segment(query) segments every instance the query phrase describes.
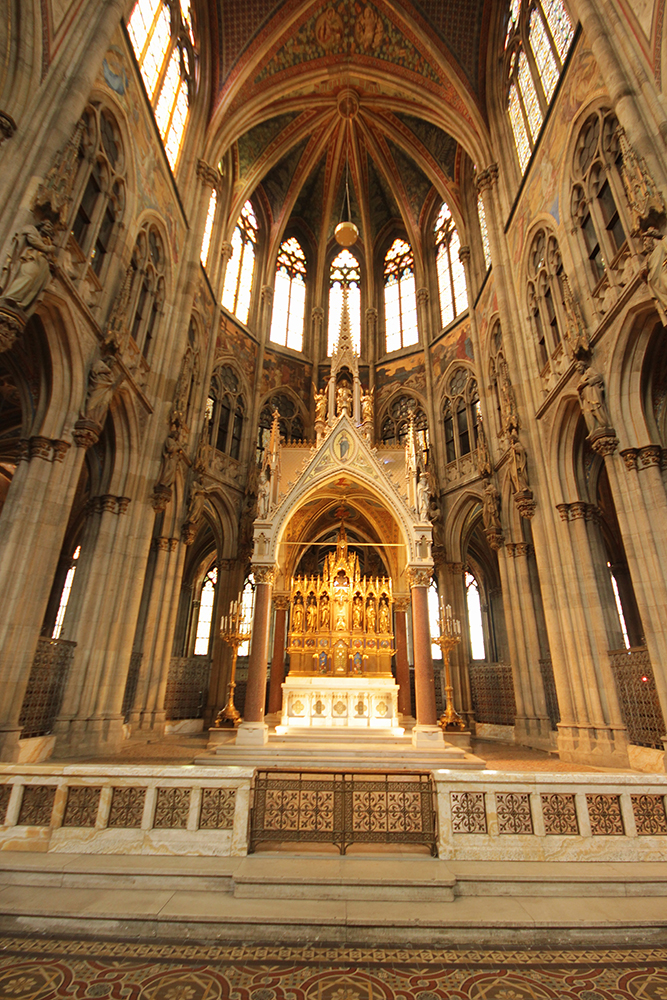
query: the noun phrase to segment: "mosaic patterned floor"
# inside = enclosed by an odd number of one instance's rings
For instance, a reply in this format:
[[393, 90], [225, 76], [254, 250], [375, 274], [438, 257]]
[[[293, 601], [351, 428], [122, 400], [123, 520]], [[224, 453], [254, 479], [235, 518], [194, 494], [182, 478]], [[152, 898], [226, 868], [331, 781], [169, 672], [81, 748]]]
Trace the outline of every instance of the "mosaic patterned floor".
[[609, 1000], [667, 1000], [667, 949], [588, 951], [447, 951], [272, 947], [100, 942], [15, 937], [0, 939], [0, 997], [4, 1000], [44, 1000], [102, 998], [110, 1000], [356, 1000]]

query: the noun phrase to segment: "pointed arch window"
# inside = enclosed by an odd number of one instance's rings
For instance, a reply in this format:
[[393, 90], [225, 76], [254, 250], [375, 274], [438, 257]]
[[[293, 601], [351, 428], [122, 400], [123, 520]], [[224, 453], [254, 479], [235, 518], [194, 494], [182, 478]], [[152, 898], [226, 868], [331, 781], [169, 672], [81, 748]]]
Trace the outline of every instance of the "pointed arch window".
[[128, 24], [128, 32], [171, 168], [175, 169], [184, 135], [190, 104], [194, 96], [196, 84], [194, 34], [189, 0], [136, 0]]
[[257, 220], [251, 203], [249, 199], [243, 206], [231, 240], [232, 252], [226, 266], [222, 298], [222, 305], [232, 313], [243, 323], [247, 323], [249, 312], [255, 267], [255, 259], [258, 229]]
[[[242, 620], [246, 623], [252, 623], [254, 610], [255, 591], [256, 587], [253, 574], [251, 572], [246, 579], [241, 597], [241, 602]], [[240, 645], [238, 651], [238, 656], [249, 656], [250, 650], [250, 639], [248, 639]]]
[[466, 594], [469, 633], [471, 649], [471, 659], [476, 660], [485, 660], [486, 656], [482, 618], [482, 613], [479, 584], [476, 579], [470, 572], [466, 571], [464, 579]]
[[77, 567], [78, 560], [80, 556], [81, 548], [79, 544], [72, 555], [72, 561], [67, 573], [61, 594], [59, 605], [51, 637], [55, 639], [61, 638], [65, 616]]
[[272, 320], [270, 341], [297, 351], [302, 351], [306, 293], [306, 261], [303, 249], [295, 237], [290, 237], [281, 244], [277, 259], [274, 292]]
[[481, 238], [485, 264], [487, 271], [491, 266], [491, 256], [489, 235], [484, 205], [481, 193], [478, 193], [477, 202], [477, 207]]
[[478, 426], [480, 407], [477, 382], [468, 368], [462, 367], [456, 369], [450, 378], [443, 406], [443, 419], [447, 464], [465, 456], [477, 447]]
[[269, 441], [274, 409], [278, 409], [280, 436], [287, 443], [301, 442], [304, 438], [304, 424], [295, 401], [287, 393], [278, 393], [272, 395], [264, 404], [260, 413], [257, 446], [257, 457], [260, 461], [265, 448]]
[[340, 330], [344, 290], [347, 289], [348, 305], [352, 342], [355, 350], [359, 355], [361, 326], [360, 320], [361, 306], [360, 287], [361, 283], [360, 268], [357, 258], [347, 249], [342, 249], [333, 260], [330, 268], [328, 318], [328, 355], [331, 356], [337, 343]]
[[125, 203], [125, 156], [119, 128], [112, 114], [106, 109], [90, 105], [83, 115], [83, 135], [79, 153], [78, 196], [75, 202], [77, 206], [71, 224], [71, 232], [98, 277], [101, 276], [121, 221]]
[[396, 238], [387, 252], [384, 261], [384, 295], [386, 351], [390, 352], [419, 343], [417, 312], [414, 257], [410, 246], [404, 239]]
[[206, 418], [208, 422], [208, 438], [211, 445], [219, 451], [229, 455], [234, 459], [239, 460], [240, 456], [245, 414], [245, 403], [241, 390], [239, 378], [230, 365], [224, 365], [213, 375], [206, 408]]
[[553, 97], [574, 33], [573, 25], [562, 0], [512, 0], [509, 7], [506, 38], [507, 108], [521, 170], [525, 171], [549, 105]]
[[438, 660], [442, 660], [442, 648], [433, 638], [440, 635], [440, 612], [438, 588], [435, 580], [432, 578], [428, 591], [428, 609], [430, 633], [432, 638], [431, 647], [432, 658], [434, 661]]
[[382, 442], [387, 445], [405, 445], [411, 419], [414, 421], [414, 427], [417, 443], [421, 450], [425, 461], [428, 457], [429, 442], [428, 421], [424, 410], [417, 399], [407, 394], [401, 394], [391, 402], [381, 422], [381, 432]]
[[436, 251], [436, 268], [438, 280], [442, 326], [446, 327], [459, 315], [468, 308], [467, 288], [464, 266], [459, 257], [460, 241], [450, 209], [444, 202], [437, 217], [434, 231]]
[[217, 190], [213, 188], [210, 197], [200, 254], [200, 259], [203, 266], [207, 268], [211, 240], [217, 204]]
[[147, 358], [154, 338], [158, 321], [161, 314], [165, 296], [165, 255], [163, 243], [159, 233], [154, 226], [145, 225], [138, 235], [131, 261], [132, 277], [132, 285], [129, 315], [131, 335], [142, 353]]
[[528, 262], [528, 305], [534, 333], [540, 371], [546, 379], [552, 374], [552, 369], [557, 370], [562, 353], [562, 332], [565, 328], [565, 314], [563, 302], [563, 284], [566, 279], [563, 268], [558, 242], [553, 234], [540, 228], [535, 235], [531, 244]]
[[209, 646], [218, 573], [217, 567], [213, 566], [206, 575], [201, 590], [195, 641], [193, 655], [208, 655]]

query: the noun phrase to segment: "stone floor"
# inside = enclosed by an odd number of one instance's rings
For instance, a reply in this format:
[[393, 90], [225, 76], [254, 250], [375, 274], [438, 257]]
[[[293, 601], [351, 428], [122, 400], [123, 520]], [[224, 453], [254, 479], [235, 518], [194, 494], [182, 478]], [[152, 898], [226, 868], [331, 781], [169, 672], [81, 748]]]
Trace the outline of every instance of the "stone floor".
[[163, 944], [154, 942], [96, 941], [83, 939], [16, 937], [0, 940], [0, 996], [9, 1000], [44, 1000], [102, 998], [113, 1000], [302, 1000], [550, 1000], [664, 1000], [667, 996], [667, 950], [662, 948], [627, 950], [457, 950], [305, 947], [208, 944]]
[[[87, 763], [100, 764], [124, 763], [162, 765], [191, 764], [195, 758], [206, 752], [208, 733], [194, 734], [175, 734], [151, 741], [129, 740], [117, 755], [85, 759]], [[489, 769], [512, 772], [545, 772], [574, 773], [597, 772], [604, 769], [562, 762], [557, 755], [514, 744], [478, 739], [472, 739], [471, 751], [485, 760]], [[64, 759], [55, 754], [48, 763], [65, 763]]]

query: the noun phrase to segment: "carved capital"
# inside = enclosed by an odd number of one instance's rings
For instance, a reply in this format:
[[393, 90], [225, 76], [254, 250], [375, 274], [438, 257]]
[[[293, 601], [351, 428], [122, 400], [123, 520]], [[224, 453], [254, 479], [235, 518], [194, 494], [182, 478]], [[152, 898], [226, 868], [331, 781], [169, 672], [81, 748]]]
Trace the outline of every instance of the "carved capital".
[[533, 498], [533, 492], [528, 488], [518, 491], [514, 495], [514, 502], [521, 517], [529, 519], [534, 516], [537, 505]]
[[274, 565], [270, 565], [252, 564], [251, 569], [256, 584], [263, 584], [273, 586], [277, 573], [278, 567]]
[[221, 571], [229, 571], [233, 569], [237, 564], [237, 560], [231, 559], [221, 559], [218, 564]]
[[471, 252], [470, 247], [466, 245], [459, 248], [459, 258], [461, 262], [467, 270], [469, 265], [471, 257]]
[[417, 301], [420, 305], [427, 305], [429, 300], [429, 289], [425, 287], [421, 287], [417, 289], [416, 295]]
[[614, 428], [607, 428], [591, 434], [588, 437], [591, 448], [603, 457], [613, 454], [619, 444], [619, 440], [616, 436]]
[[72, 443], [62, 440], [55, 439], [51, 441], [53, 451], [52, 460], [54, 462], [60, 462], [64, 461], [65, 456]]
[[555, 505], [557, 509], [562, 520], [565, 522], [569, 521], [570, 505], [571, 504], [565, 503]]
[[3, 304], [0, 308], [0, 353], [11, 349], [23, 331], [27, 322], [27, 318], [23, 311], [14, 309]]
[[52, 454], [52, 447], [51, 440], [47, 438], [39, 436], [32, 436], [29, 442], [29, 456], [31, 461], [34, 458], [39, 458], [47, 461], [51, 460]]
[[156, 549], [160, 551], [169, 551], [169, 544], [171, 540], [169, 537], [163, 536], [159, 536], [154, 538], [153, 543]]
[[223, 262], [227, 263], [231, 258], [233, 254], [233, 246], [231, 242], [227, 241], [223, 241], [220, 249], [221, 255]]
[[196, 172], [198, 178], [205, 184], [217, 190], [221, 180], [221, 176], [218, 170], [207, 163], [203, 159], [198, 159]]
[[429, 588], [432, 575], [432, 570], [428, 568], [416, 567], [408, 567], [407, 573], [409, 585], [411, 589], [419, 587]]
[[405, 613], [409, 610], [411, 602], [409, 597], [394, 597], [394, 608], [395, 612], [400, 613]]
[[0, 146], [3, 141], [11, 139], [15, 133], [17, 128], [15, 121], [7, 112], [0, 111]]
[[465, 568], [465, 564], [461, 562], [452, 562], [444, 564], [446, 569], [452, 576], [461, 576], [463, 573]]
[[273, 597], [273, 604], [277, 612], [278, 611], [286, 611], [289, 607], [290, 601], [289, 596], [285, 595], [278, 595]]
[[165, 486], [158, 484], [154, 487], [151, 499], [151, 503], [155, 512], [163, 512], [172, 498], [172, 490], [170, 486]]
[[590, 520], [589, 504], [582, 501], [576, 501], [570, 504], [569, 516], [572, 521], [581, 519]]
[[197, 524], [187, 520], [182, 526], [181, 531], [181, 541], [187, 546], [191, 545], [194, 541], [197, 533]]
[[262, 301], [267, 307], [271, 307], [273, 302], [274, 294], [274, 288], [269, 285], [263, 285], [261, 291]]
[[29, 452], [29, 440], [25, 438], [18, 439], [18, 454], [17, 456], [19, 461], [29, 461], [30, 457]]
[[635, 448], [628, 448], [622, 450], [620, 454], [628, 471], [637, 470], [638, 464], [639, 449]]
[[483, 530], [489, 545], [494, 551], [498, 551], [502, 546], [504, 541], [504, 537], [501, 529], [492, 527]]
[[655, 445], [651, 445], [639, 448], [639, 456], [642, 468], [646, 468], [652, 466], [660, 467], [662, 463], [662, 447]]
[[477, 187], [479, 192], [482, 193], [490, 189], [496, 184], [498, 177], [498, 163], [493, 163], [478, 175], [477, 182]]

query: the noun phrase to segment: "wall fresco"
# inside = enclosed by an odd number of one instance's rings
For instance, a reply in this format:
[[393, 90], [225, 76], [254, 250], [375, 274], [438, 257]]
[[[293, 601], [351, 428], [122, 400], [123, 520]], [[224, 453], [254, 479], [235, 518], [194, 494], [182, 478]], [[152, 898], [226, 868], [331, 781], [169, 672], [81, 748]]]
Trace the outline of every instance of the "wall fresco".
[[424, 358], [423, 351], [383, 365], [377, 368], [376, 375], [376, 411], [379, 411], [384, 400], [399, 386], [406, 389], [413, 389], [423, 396], [426, 391], [426, 380]]
[[431, 348], [431, 353], [434, 388], [438, 389], [444, 374], [451, 363], [455, 360], [473, 361], [473, 348], [470, 334], [471, 328], [469, 319], [465, 319], [448, 332], [435, 344]]
[[216, 347], [216, 356], [224, 354], [232, 354], [241, 368], [250, 386], [254, 386], [257, 354], [257, 344], [225, 314], [221, 318]]
[[280, 386], [290, 386], [304, 401], [307, 407], [310, 403], [312, 374], [312, 364], [285, 357], [277, 353], [267, 350], [264, 357], [261, 390], [262, 395]]

